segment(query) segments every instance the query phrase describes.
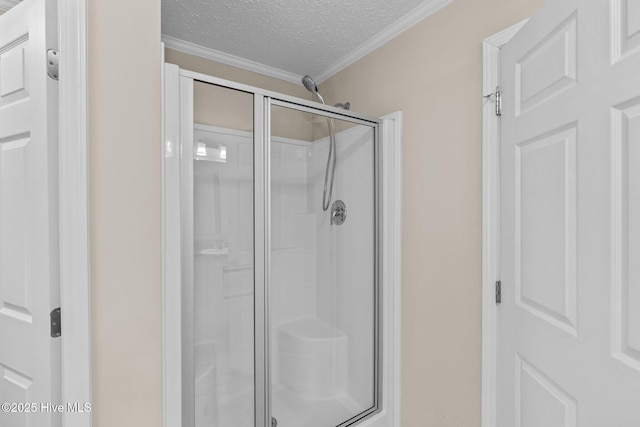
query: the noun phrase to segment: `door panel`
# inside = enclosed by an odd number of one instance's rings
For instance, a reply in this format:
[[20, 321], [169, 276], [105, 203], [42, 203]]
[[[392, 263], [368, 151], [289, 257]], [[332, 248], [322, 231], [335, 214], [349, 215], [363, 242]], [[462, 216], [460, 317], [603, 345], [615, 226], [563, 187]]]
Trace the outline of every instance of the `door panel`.
[[60, 340], [50, 337], [50, 311], [59, 305], [57, 211], [57, 83], [47, 77], [46, 54], [48, 48], [56, 48], [55, 25], [55, 3], [42, 0], [25, 0], [0, 17], [0, 338], [0, 402], [37, 403], [36, 413], [0, 413], [0, 424], [14, 426], [44, 426], [59, 425], [59, 415], [40, 410], [40, 403], [59, 401]]
[[516, 79], [517, 115], [555, 96], [563, 90], [570, 87], [576, 83], [577, 73], [576, 14], [569, 17], [547, 35], [535, 46], [528, 51], [516, 64]]
[[517, 356], [516, 391], [516, 419], [521, 420], [520, 427], [565, 427], [576, 427], [577, 417], [577, 403], [574, 398], [558, 386], [546, 375], [520, 356]]
[[618, 250], [615, 268], [614, 297], [612, 314], [614, 327], [614, 355], [624, 363], [640, 371], [640, 265], [633, 260], [640, 259], [640, 178], [640, 110], [640, 99], [636, 99], [616, 107], [613, 111], [613, 119], [614, 147], [616, 158], [614, 173], [617, 178], [614, 197], [617, 201], [614, 214], [618, 223], [614, 236]]
[[640, 26], [640, 10], [634, 1], [621, 0], [555, 0], [549, 1], [501, 51], [501, 84], [503, 91], [503, 113], [501, 125], [501, 273], [503, 301], [498, 310], [498, 419], [500, 427], [601, 426], [632, 427], [640, 423], [640, 406], [636, 403], [640, 392], [640, 290], [635, 279], [640, 273], [640, 192], [636, 165], [640, 160], [640, 78], [640, 50], [637, 43]]
[[515, 199], [515, 218], [516, 222], [515, 237], [515, 282], [516, 302], [518, 306], [557, 327], [575, 335], [577, 326], [576, 311], [577, 296], [576, 283], [576, 179], [576, 127], [561, 130], [555, 130], [542, 136], [515, 145]]
[[613, 30], [614, 52], [613, 51], [615, 61], [632, 54], [640, 47], [640, 4], [635, 0], [613, 0], [612, 16], [614, 24]]

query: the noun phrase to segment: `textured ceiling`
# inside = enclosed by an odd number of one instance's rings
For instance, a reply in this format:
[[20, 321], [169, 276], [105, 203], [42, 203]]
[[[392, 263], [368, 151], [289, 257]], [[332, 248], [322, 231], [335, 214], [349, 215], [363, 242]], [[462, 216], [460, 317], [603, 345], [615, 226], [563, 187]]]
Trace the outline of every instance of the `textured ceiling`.
[[314, 76], [325, 71], [375, 36], [425, 3], [425, 0], [162, 0], [162, 34], [207, 48], [222, 52], [298, 75], [308, 74]]

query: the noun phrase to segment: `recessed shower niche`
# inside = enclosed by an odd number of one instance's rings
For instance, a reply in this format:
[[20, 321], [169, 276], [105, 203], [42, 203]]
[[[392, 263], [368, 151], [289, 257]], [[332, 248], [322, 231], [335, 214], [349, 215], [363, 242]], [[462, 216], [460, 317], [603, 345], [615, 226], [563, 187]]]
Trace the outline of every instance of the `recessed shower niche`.
[[[393, 209], [383, 207], [383, 198], [392, 196], [384, 171], [391, 175], [392, 150], [385, 149], [384, 130], [391, 135], [395, 123], [183, 70], [168, 64], [165, 69], [165, 140], [164, 145], [165, 231], [165, 417], [167, 425], [185, 427], [324, 427], [357, 425], [392, 426], [397, 416], [397, 354], [394, 315], [397, 293], [393, 288]], [[340, 199], [340, 213], [330, 206]], [[344, 215], [344, 221], [336, 221], [336, 215]]]

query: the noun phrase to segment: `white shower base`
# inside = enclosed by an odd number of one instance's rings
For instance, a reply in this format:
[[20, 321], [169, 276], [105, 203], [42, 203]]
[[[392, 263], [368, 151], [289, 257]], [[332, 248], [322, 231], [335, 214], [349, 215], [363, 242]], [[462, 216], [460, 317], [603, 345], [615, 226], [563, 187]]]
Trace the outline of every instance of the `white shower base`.
[[[279, 427], [330, 427], [350, 417], [354, 415], [358, 405], [347, 395], [336, 396], [326, 399], [313, 399], [302, 396], [290, 388], [276, 381], [272, 386], [272, 416], [277, 418]], [[210, 427], [215, 424], [224, 427], [253, 427], [253, 421], [252, 414], [247, 411], [247, 407], [253, 403], [253, 378], [249, 375], [237, 373], [229, 375], [225, 382], [237, 384], [235, 390], [226, 389], [229, 395], [219, 401], [220, 410], [215, 419], [217, 423], [210, 424], [211, 419], [205, 417], [197, 418], [196, 427]], [[244, 413], [239, 425], [237, 414]], [[220, 399], [222, 390], [218, 387], [217, 394]], [[327, 420], [329, 414], [335, 424]]]
[[[274, 367], [278, 366], [280, 373], [272, 376], [272, 416], [276, 418], [280, 427], [329, 427], [336, 425], [360, 412], [364, 407], [349, 396], [346, 389], [348, 339], [343, 332], [318, 319], [306, 318], [287, 322], [273, 329], [278, 338], [274, 344]], [[253, 377], [251, 372], [231, 368], [233, 364], [230, 359], [229, 340], [226, 335], [217, 337], [216, 343], [207, 342], [196, 346], [196, 427], [253, 427]]]
[[336, 396], [326, 399], [313, 399], [304, 397], [283, 384], [275, 383], [272, 387], [272, 416], [278, 420], [278, 425], [284, 427], [328, 427], [336, 425], [345, 420], [355, 415], [358, 411], [359, 405], [346, 394]]
[[362, 405], [358, 405], [348, 394], [348, 351], [349, 339], [344, 332], [317, 318], [302, 318], [283, 323], [277, 327], [277, 348], [275, 352], [280, 373], [275, 377], [272, 389], [272, 416], [276, 417], [280, 426], [289, 427], [328, 427], [336, 425], [362, 411]]

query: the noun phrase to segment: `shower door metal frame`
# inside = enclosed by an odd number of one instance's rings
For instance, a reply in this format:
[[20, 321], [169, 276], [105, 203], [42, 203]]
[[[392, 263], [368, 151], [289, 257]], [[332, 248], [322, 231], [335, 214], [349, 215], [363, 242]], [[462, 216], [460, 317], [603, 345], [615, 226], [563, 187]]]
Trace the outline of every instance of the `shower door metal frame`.
[[[352, 417], [334, 427], [347, 427], [355, 424], [380, 410], [382, 390], [381, 379], [381, 361], [382, 357], [380, 320], [382, 308], [381, 303], [381, 246], [382, 226], [381, 217], [382, 213], [381, 202], [381, 160], [380, 135], [382, 124], [382, 119], [364, 120], [344, 114], [337, 114], [318, 108], [313, 102], [311, 107], [287, 100], [269, 98], [265, 106], [269, 111], [265, 112], [270, 115], [270, 107], [276, 106], [344, 121], [352, 123], [371, 127], [374, 133], [374, 231], [374, 283], [374, 399], [373, 406], [362, 412]], [[271, 210], [269, 187], [271, 181], [270, 166], [268, 164], [266, 177], [267, 189], [267, 216]], [[268, 128], [266, 146], [270, 153], [271, 147], [271, 134]], [[270, 241], [270, 235], [267, 241], [267, 253], [271, 254]], [[269, 277], [267, 274], [267, 292], [270, 287], [268, 282]], [[267, 357], [270, 351], [266, 347]]]
[[181, 395], [182, 427], [193, 427], [195, 423], [194, 343], [193, 328], [193, 181], [193, 134], [193, 87], [195, 81], [240, 91], [254, 96], [253, 183], [254, 187], [254, 427], [271, 427], [271, 391], [269, 350], [270, 317], [269, 313], [270, 265], [270, 221], [271, 201], [270, 186], [271, 178], [270, 161], [271, 139], [270, 119], [272, 106], [278, 106], [371, 127], [374, 132], [374, 257], [374, 406], [335, 427], [346, 427], [355, 424], [381, 411], [383, 387], [382, 382], [382, 291], [381, 287], [382, 269], [382, 240], [383, 232], [381, 134], [384, 120], [334, 107], [186, 70], [180, 69], [180, 170], [181, 181], [180, 214], [182, 234], [181, 268], [182, 294], [180, 325], [182, 391]]

